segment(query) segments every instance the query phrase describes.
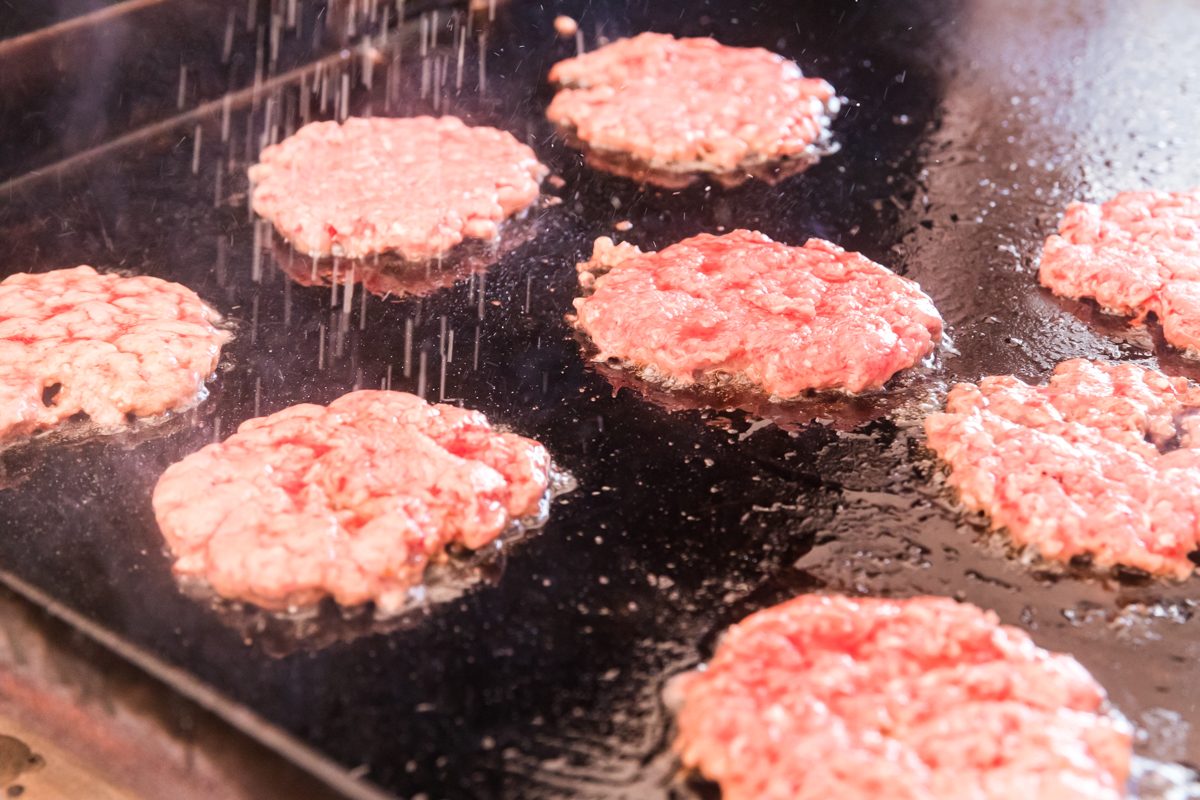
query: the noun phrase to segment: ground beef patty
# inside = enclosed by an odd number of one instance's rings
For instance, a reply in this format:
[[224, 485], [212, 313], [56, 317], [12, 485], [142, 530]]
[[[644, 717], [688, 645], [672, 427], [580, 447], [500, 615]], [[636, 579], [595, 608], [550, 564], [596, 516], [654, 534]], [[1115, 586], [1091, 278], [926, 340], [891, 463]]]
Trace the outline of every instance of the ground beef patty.
[[486, 127], [468, 127], [456, 117], [420, 117], [403, 119], [351, 118], [341, 125], [331, 121], [310, 123], [280, 144], [264, 148], [258, 164], [250, 168], [255, 212], [268, 219], [301, 253], [359, 258], [369, 254], [395, 251], [410, 261], [434, 258], [468, 238], [489, 239], [497, 236], [503, 220], [528, 208], [539, 195], [539, 184], [548, 172], [531, 150], [506, 132]]
[[219, 595], [273, 609], [309, 605], [328, 594], [347, 607], [373, 600], [383, 615], [402, 609], [409, 589], [419, 584], [427, 564], [443, 558], [448, 544], [477, 549], [495, 539], [511, 521], [538, 512], [548, 486], [548, 455], [541, 445], [524, 437], [493, 431], [482, 414], [442, 404], [430, 405], [415, 396], [401, 392], [356, 391], [324, 407], [307, 403], [243, 423], [226, 442], [209, 445], [167, 469], [155, 489], [153, 503], [160, 527], [176, 558], [175, 573], [205, 579]]
[[804, 78], [796, 64], [761, 48], [726, 47], [709, 38], [676, 39], [667, 34], [645, 33], [556, 64], [550, 71], [549, 80], [562, 87], [547, 109], [547, 116], [601, 168], [675, 188], [703, 172], [730, 186], [753, 176], [769, 179], [805, 168], [831, 149], [828, 126], [839, 105], [833, 89], [825, 80]]
[[948, 395], [946, 412], [930, 416], [925, 423], [929, 444], [951, 467], [948, 483], [958, 488], [964, 505], [989, 514], [994, 528], [1007, 528], [1016, 545], [1036, 545], [1044, 557], [1061, 561], [1091, 553], [1097, 566], [1128, 565], [1153, 573], [1187, 577], [1194, 567], [1187, 554], [1197, 549], [1200, 531], [1200, 441], [1192, 438], [1200, 417], [1193, 415], [1200, 406], [1200, 390], [1183, 378], [1172, 378], [1135, 365], [1071, 360], [1058, 365], [1048, 386], [1031, 386], [1013, 377], [987, 377], [978, 384], [959, 384]]
[[761, 233], [739, 230], [718, 237], [703, 233], [655, 253], [643, 253], [631, 244], [614, 245], [606, 236], [596, 241], [592, 260], [578, 265], [581, 285], [593, 294], [575, 300], [575, 325], [589, 336], [599, 350], [598, 360], [614, 359], [639, 368], [646, 379], [671, 385], [753, 386], [779, 398], [792, 398], [807, 390], [836, 388], [856, 392], [880, 387], [896, 372], [920, 362], [940, 339], [943, 324], [929, 297], [916, 285], [861, 255], [814, 238], [800, 248], [774, 242]]
[[116, 275], [99, 275], [89, 265], [37, 274], [17, 273], [0, 282], [0, 441], [51, 427], [81, 412], [102, 428], [122, 427], [130, 417], [151, 417], [190, 406], [205, 396], [205, 381], [217, 366], [221, 347], [230, 334], [213, 326], [221, 317], [188, 288], [151, 277], [124, 278]]
[[1200, 189], [1182, 193], [1139, 191], [1122, 193], [1102, 205], [1074, 203], [1068, 206], [1057, 235], [1050, 236], [1043, 249], [1040, 280], [1055, 293], [1073, 298], [1091, 297], [1110, 312], [1144, 317], [1149, 311], [1157, 314], [1167, 341], [1179, 348], [1200, 353]]
[[1042, 651], [1020, 629], [999, 625], [995, 614], [944, 598], [923, 597], [899, 601], [806, 595], [750, 616], [727, 632], [707, 668], [678, 678], [684, 704], [678, 716], [679, 734], [674, 746], [686, 766], [720, 784], [722, 800], [1014, 800], [1116, 800], [1123, 797], [1130, 759], [1130, 727], [1107, 709], [1105, 690], [1070, 656]]

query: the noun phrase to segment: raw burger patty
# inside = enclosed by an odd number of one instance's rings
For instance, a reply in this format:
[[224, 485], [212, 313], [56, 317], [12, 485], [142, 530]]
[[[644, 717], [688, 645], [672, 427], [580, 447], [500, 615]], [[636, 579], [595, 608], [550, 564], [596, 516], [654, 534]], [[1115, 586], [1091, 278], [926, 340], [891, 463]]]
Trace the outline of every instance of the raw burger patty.
[[1050, 236], [1043, 249], [1040, 280], [1055, 293], [1073, 298], [1092, 297], [1107, 311], [1143, 317], [1148, 312], [1157, 313], [1167, 341], [1179, 348], [1200, 352], [1200, 188], [1189, 192], [1173, 194], [1149, 191], [1124, 192], [1100, 206], [1076, 202], [1068, 206], [1057, 235]]
[[723, 382], [749, 383], [774, 396], [790, 398], [810, 389], [839, 388], [854, 392], [881, 387], [892, 375], [919, 362], [940, 339], [943, 324], [932, 302], [916, 284], [857, 253], [850, 253], [826, 241], [811, 238], [802, 248], [782, 245], [760, 233], [738, 230], [718, 237], [703, 233], [655, 253], [644, 253], [628, 242], [615, 247], [608, 237], [597, 239], [592, 260], [579, 265], [581, 286], [594, 289], [592, 296], [575, 299], [575, 325], [588, 334], [599, 349], [598, 360], [615, 359], [642, 368], [644, 377], [674, 385]]
[[349, 119], [342, 125], [331, 121], [310, 123], [280, 144], [264, 148], [258, 164], [250, 168], [255, 212], [268, 219], [301, 253], [359, 258], [369, 254], [395, 251], [409, 260], [434, 258], [467, 238], [492, 239], [505, 219], [528, 208], [539, 195], [539, 184], [547, 172], [530, 148], [518, 142], [511, 134], [488, 127], [468, 127], [456, 117]]
[[706, 172], [734, 183], [768, 165], [791, 159], [814, 163], [829, 136], [829, 117], [836, 113], [838, 101], [831, 86], [825, 80], [805, 78], [795, 63], [760, 48], [726, 47], [709, 38], [676, 39], [667, 34], [645, 33], [556, 64], [550, 71], [549, 80], [562, 87], [546, 111], [549, 119], [599, 156], [621, 154], [651, 169], [680, 173]]
[[346, 607], [372, 600], [385, 615], [402, 608], [408, 589], [419, 584], [427, 564], [443, 559], [447, 544], [478, 548], [495, 539], [511, 521], [537, 512], [548, 487], [548, 454], [536, 441], [492, 430], [482, 414], [442, 404], [431, 405], [408, 393], [358, 390], [324, 407], [305, 403], [243, 424], [226, 442], [209, 445], [167, 469], [155, 489], [153, 503], [160, 528], [177, 559], [175, 573], [205, 579], [220, 595], [274, 609], [311, 604], [328, 594]]
[[679, 734], [674, 746], [686, 766], [720, 784], [722, 800], [1113, 800], [1123, 797], [1130, 759], [1130, 730], [1122, 718], [1107, 711], [1105, 690], [1070, 656], [1043, 651], [1017, 628], [999, 625], [995, 614], [944, 598], [923, 597], [900, 601], [806, 595], [753, 615], [727, 631], [707, 669], [680, 677], [684, 705], [678, 717]]
[[150, 417], [189, 406], [206, 396], [205, 379], [216, 369], [222, 345], [230, 334], [213, 326], [221, 317], [187, 287], [150, 277], [125, 278], [115, 275], [100, 275], [88, 265], [36, 274], [16, 273], [0, 282], [0, 440], [51, 427], [82, 411], [99, 426], [112, 428], [126, 424], [127, 416]]
[[1187, 554], [1197, 549], [1200, 538], [1200, 440], [1194, 439], [1200, 405], [1200, 390], [1184, 380], [1133, 365], [1071, 360], [1058, 365], [1048, 386], [1030, 386], [1013, 377], [985, 377], [978, 386], [960, 383], [948, 395], [946, 412], [930, 416], [925, 423], [929, 444], [950, 466], [949, 484], [958, 488], [964, 505], [989, 514], [994, 528], [1007, 528], [1016, 545], [1036, 545], [1044, 557], [1059, 560], [1090, 553], [1098, 566], [1126, 565], [1159, 574], [1187, 577], [1194, 567]]

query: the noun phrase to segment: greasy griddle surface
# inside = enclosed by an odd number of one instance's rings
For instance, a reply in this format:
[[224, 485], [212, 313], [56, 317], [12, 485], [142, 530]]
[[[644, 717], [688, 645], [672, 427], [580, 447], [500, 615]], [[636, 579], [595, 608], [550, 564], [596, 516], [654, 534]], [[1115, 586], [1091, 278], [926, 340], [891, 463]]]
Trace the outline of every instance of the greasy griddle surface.
[[[1198, 723], [1200, 686], [1186, 679], [1200, 651], [1200, 623], [1191, 619], [1198, 586], [1068, 575], [1014, 561], [942, 492], [918, 424], [953, 381], [1009, 372], [1040, 381], [1060, 359], [1077, 356], [1125, 358], [1196, 378], [1200, 369], [1164, 348], [1158, 328], [1133, 333], [1087, 304], [1057, 300], [1035, 286], [1036, 254], [1065, 202], [1146, 186], [1180, 190], [1200, 183], [1195, 65], [1200, 14], [1183, 0], [1163, 0], [1152, 16], [1133, 0], [1097, 5], [1085, 2], [872, 3], [609, 3], [513, 3], [489, 34], [488, 95], [478, 97], [472, 53], [459, 96], [450, 59], [450, 111], [513, 131], [564, 178], [563, 203], [545, 210], [535, 239], [507, 254], [488, 272], [483, 311], [466, 280], [420, 300], [368, 299], [362, 331], [357, 298], [341, 356], [331, 339], [330, 289], [295, 286], [264, 256], [262, 283], [252, 281], [254, 233], [244, 205], [212, 209], [216, 144], [203, 151], [201, 174], [191, 175], [192, 143], [178, 132], [2, 200], [0, 246], [6, 272], [90, 264], [181, 281], [236, 321], [237, 331], [208, 403], [161, 435], [73, 444], [44, 441], [4, 454], [0, 564], [125, 638], [196, 676], [379, 785], [405, 797], [663, 796], [670, 769], [659, 680], [706, 657], [720, 629], [758, 608], [814, 588], [899, 596], [930, 592], [972, 600], [1030, 631], [1040, 645], [1075, 653], [1134, 720], [1163, 719], [1162, 708]], [[406, 625], [315, 650], [270, 646], [176, 589], [150, 507], [150, 491], [164, 467], [253, 416], [379, 384], [393, 367], [393, 388], [414, 391], [418, 376], [403, 377], [405, 320], [414, 319], [416, 348], [428, 352], [428, 397], [439, 399], [441, 316], [457, 336], [445, 393], [546, 446], [579, 481], [578, 491], [557, 501], [546, 529], [509, 548], [502, 576]], [[603, 233], [652, 249], [718, 227], [752, 227], [793, 245], [821, 235], [919, 280], [946, 318], [954, 347], [879, 397], [706, 413], [584, 364], [564, 319], [574, 292], [574, 265]], [[777, 186], [649, 191], [583, 168], [540, 116], [550, 93], [541, 82], [551, 63], [574, 52], [550, 27], [559, 11], [578, 17], [588, 40], [651, 29], [777, 49], [852, 99], [834, 126], [843, 151]], [[401, 113], [422, 113], [419, 58], [408, 54]], [[1156, 733], [1145, 747], [1154, 755], [1200, 761], [1200, 750]], [[353, 108], [381, 113], [380, 80], [373, 98], [358, 89]], [[234, 116], [234, 141], [245, 139], [245, 113]], [[204, 141], [219, 141], [215, 120]]]

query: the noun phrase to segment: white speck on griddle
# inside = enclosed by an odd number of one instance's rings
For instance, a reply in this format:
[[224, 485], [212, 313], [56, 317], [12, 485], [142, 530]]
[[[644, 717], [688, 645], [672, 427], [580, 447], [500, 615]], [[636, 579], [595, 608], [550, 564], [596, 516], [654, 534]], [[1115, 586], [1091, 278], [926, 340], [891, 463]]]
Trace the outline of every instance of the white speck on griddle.
[[[486, 93], [486, 52], [487, 36], [485, 31], [481, 31], [479, 35], [479, 61], [478, 84], [478, 91], [481, 95]], [[494, 0], [492, 1], [494, 8]]]
[[319, 342], [318, 365], [319, 370], [324, 370], [325, 334], [325, 327], [322, 322], [319, 326]]
[[214, 191], [214, 199], [213, 208], [219, 208], [221, 205], [221, 201], [223, 185], [224, 161], [218, 158], [216, 165], [216, 171]]
[[411, 377], [412, 371], [413, 330], [414, 326], [414, 322], [412, 318], [408, 318], [405, 322], [405, 350], [403, 372], [405, 378]]
[[259, 220], [254, 222], [253, 234], [253, 238], [251, 278], [253, 282], [257, 283], [261, 282], [262, 233], [262, 227]]
[[279, 49], [282, 32], [283, 19], [280, 14], [275, 13], [271, 15], [270, 40], [270, 62], [273, 67], [278, 60]]
[[234, 9], [230, 8], [227, 15], [227, 21], [224, 35], [221, 62], [223, 64], [228, 64], [231, 56], [234, 34], [235, 17], [236, 13]]
[[217, 260], [215, 268], [217, 283], [221, 286], [225, 285], [227, 265], [227, 240], [223, 234], [218, 234], [217, 239]]
[[467, 32], [465, 27], [460, 29], [458, 37], [459, 41], [457, 55], [456, 86], [456, 92], [461, 92], [463, 80], [465, 53], [466, 36]]
[[369, 91], [373, 85], [374, 56], [376, 52], [370, 45], [370, 37], [368, 36], [363, 42], [360, 47], [361, 51], [361, 70], [360, 81]]
[[252, 323], [250, 340], [252, 344], [256, 343], [259, 306], [259, 297], [256, 293], [252, 300]]
[[355, 262], [351, 262], [350, 270], [346, 273], [344, 281], [344, 287], [342, 304], [343, 314], [348, 315], [351, 313], [353, 298], [354, 286], [356, 271], [356, 266]]

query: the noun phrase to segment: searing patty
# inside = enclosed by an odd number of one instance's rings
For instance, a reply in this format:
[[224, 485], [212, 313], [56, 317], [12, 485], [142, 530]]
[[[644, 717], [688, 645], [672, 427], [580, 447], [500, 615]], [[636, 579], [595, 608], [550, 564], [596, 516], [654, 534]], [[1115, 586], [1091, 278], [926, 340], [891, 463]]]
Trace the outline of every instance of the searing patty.
[[1105, 311], [1142, 317], [1153, 311], [1160, 320], [1166, 340], [1178, 348], [1200, 353], [1200, 188], [1190, 192], [1172, 193], [1149, 191], [1124, 192], [1104, 204], [1072, 203], [1067, 209], [1057, 234], [1049, 237], [1043, 249], [1039, 280], [1056, 294], [1076, 298], [1093, 297]]
[[581, 284], [591, 295], [576, 299], [574, 325], [588, 335], [599, 351], [598, 360], [613, 360], [640, 371], [644, 378], [671, 386], [703, 385], [753, 387], [780, 398], [794, 397], [808, 390], [839, 389], [856, 392], [880, 387], [898, 371], [912, 366], [929, 354], [942, 335], [942, 322], [934, 305], [917, 284], [864, 257], [817, 238], [798, 248], [774, 242], [761, 233], [739, 230], [720, 236], [702, 234], [656, 252], [644, 253], [631, 244], [614, 245], [608, 237], [597, 239], [592, 260], [578, 265]]
[[1188, 557], [1200, 544], [1200, 441], [1194, 438], [1200, 407], [1200, 390], [1183, 378], [1173, 378], [1135, 365], [1071, 360], [1058, 365], [1047, 386], [1031, 386], [1012, 376], [986, 377], [979, 384], [959, 383], [948, 395], [945, 413], [930, 415], [925, 424], [930, 447], [951, 466], [948, 483], [957, 488], [965, 506], [989, 514], [993, 528], [1007, 529], [1016, 545], [1035, 545], [1043, 557], [1064, 562], [1078, 555], [1090, 555], [1098, 566], [1126, 565], [1157, 574], [1186, 577], [1195, 567]]
[[1117, 800], [1125, 796], [1124, 785], [1129, 771], [1131, 731], [1122, 718], [1108, 711], [1104, 689], [1070, 656], [1042, 651], [1020, 630], [999, 624], [995, 614], [945, 598], [921, 597], [902, 601], [806, 595], [753, 615], [727, 631], [707, 669], [682, 676], [675, 688], [684, 696], [674, 748], [687, 766], [720, 785], [722, 800], [962, 800]]
[[770, 180], [800, 171], [833, 149], [828, 126], [840, 103], [825, 80], [805, 78], [796, 64], [761, 48], [730, 48], [708, 38], [677, 39], [667, 34], [644, 33], [554, 65], [548, 79], [562, 88], [548, 107], [547, 117], [586, 153], [592, 165], [625, 176], [675, 188], [704, 173], [729, 186], [753, 176]]
[[272, 609], [309, 605], [327, 594], [346, 607], [373, 600], [383, 614], [398, 611], [430, 562], [442, 559], [450, 544], [475, 549], [493, 541], [512, 521], [537, 512], [548, 487], [549, 456], [540, 444], [520, 436], [493, 431], [481, 413], [430, 403], [402, 392], [356, 391], [324, 407], [307, 403], [243, 423], [229, 440], [207, 446], [167, 469], [155, 489], [153, 502], [159, 525], [176, 558], [175, 573], [206, 580], [218, 594]]
[[213, 326], [221, 317], [185, 286], [149, 277], [126, 278], [116, 275], [100, 275], [88, 265], [36, 274], [18, 273], [0, 282], [0, 441], [51, 427], [82, 413], [101, 428], [119, 428], [132, 417], [152, 417], [191, 406], [206, 396], [205, 381], [214, 371], [229, 333]]
[[310, 123], [281, 143], [264, 149], [258, 164], [250, 168], [255, 212], [273, 222], [281, 235], [306, 255], [358, 258], [375, 253], [394, 252], [415, 262], [440, 256], [467, 238], [488, 239], [496, 237], [504, 220], [527, 209], [539, 195], [539, 184], [548, 172], [531, 150], [506, 132], [486, 127], [469, 127], [456, 117], [349, 119], [343, 125], [331, 121]]

